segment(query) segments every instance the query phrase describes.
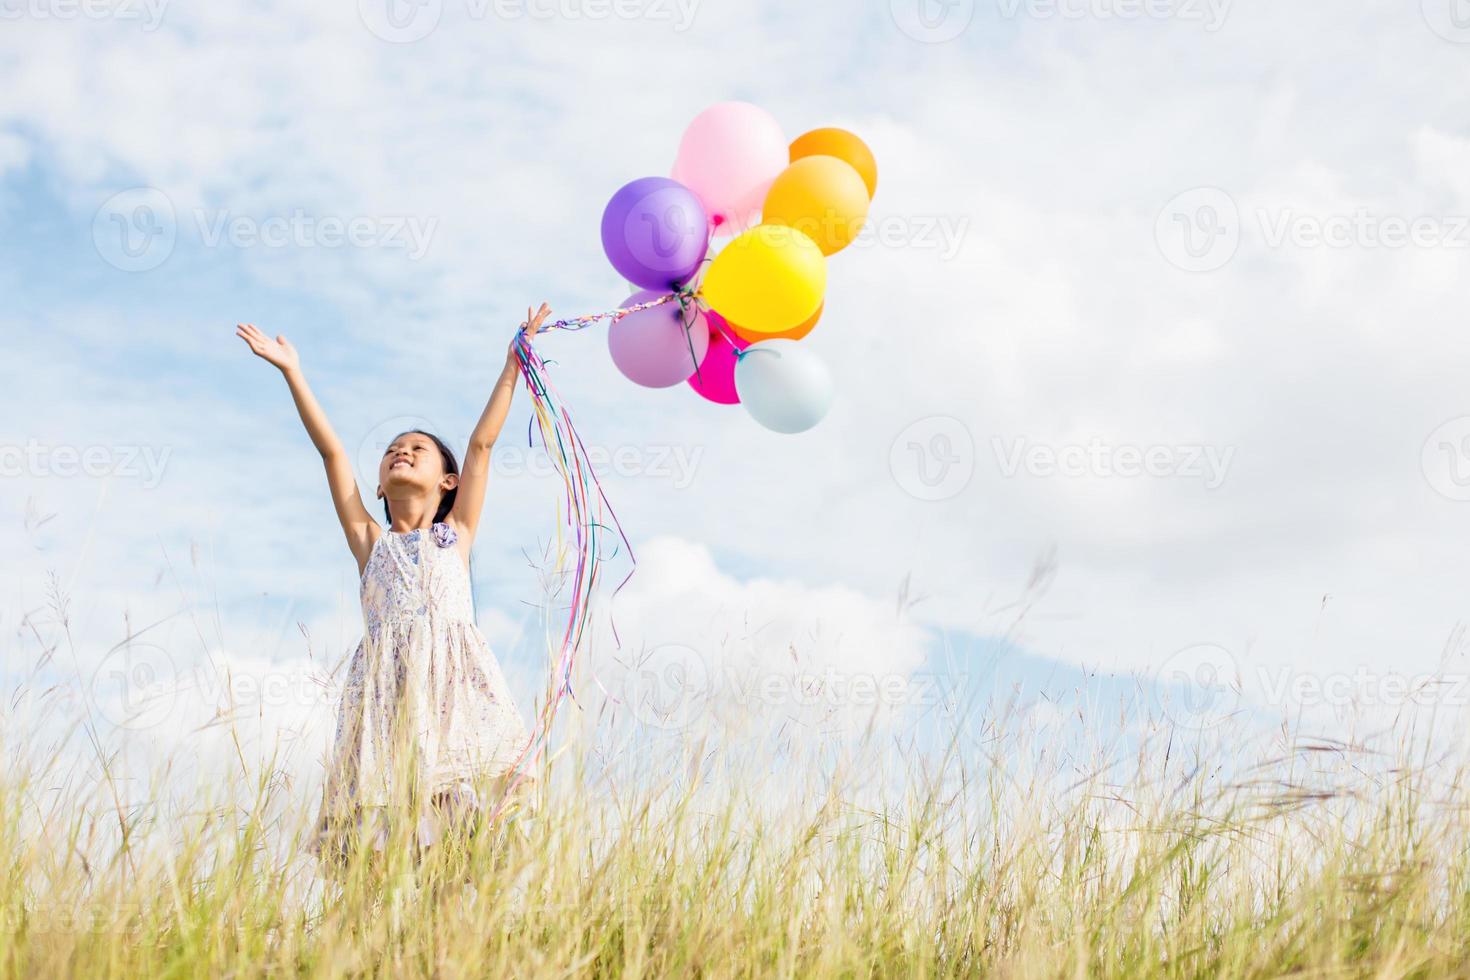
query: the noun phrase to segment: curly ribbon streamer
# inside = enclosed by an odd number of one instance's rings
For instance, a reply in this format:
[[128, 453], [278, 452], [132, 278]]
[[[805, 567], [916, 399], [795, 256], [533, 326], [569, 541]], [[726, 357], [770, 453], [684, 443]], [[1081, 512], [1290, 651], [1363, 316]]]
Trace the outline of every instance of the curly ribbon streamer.
[[[636, 571], [636, 557], [595, 472], [585, 446], [566, 406], [547, 377], [546, 364], [529, 342], [522, 327], [515, 340], [515, 356], [531, 401], [533, 416], [528, 426], [528, 445], [534, 445], [534, 431], [539, 429], [542, 444], [564, 485], [565, 494], [559, 502], [554, 580], [570, 575], [567, 622], [558, 643], [547, 620], [547, 649], [554, 652], [544, 702], [527, 743], [511, 768], [516, 773], [490, 817], [497, 817], [546, 749], [558, 706], [566, 696], [577, 702], [571, 683], [576, 656], [582, 645], [601, 563], [617, 554], [603, 556], [603, 535], [614, 529], [633, 566], [613, 592], [614, 599]], [[541, 333], [556, 329], [580, 330], [603, 320], [615, 321], [631, 313], [678, 301], [687, 329], [699, 304], [693, 290], [687, 287], [650, 301], [608, 311], [559, 320], [541, 327]], [[621, 647], [614, 622], [612, 635]]]

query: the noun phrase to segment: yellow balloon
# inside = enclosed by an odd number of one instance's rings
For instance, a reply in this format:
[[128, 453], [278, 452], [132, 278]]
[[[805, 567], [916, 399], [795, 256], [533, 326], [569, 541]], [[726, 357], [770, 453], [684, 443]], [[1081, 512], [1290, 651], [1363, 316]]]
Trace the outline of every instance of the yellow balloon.
[[746, 231], [729, 242], [706, 268], [700, 294], [723, 317], [760, 333], [777, 333], [803, 324], [822, 304], [826, 282], [826, 260], [820, 249], [808, 236], [791, 227], [764, 223]]
[[867, 217], [870, 200], [863, 178], [851, 165], [833, 156], [814, 155], [797, 159], [775, 178], [765, 197], [762, 213], [762, 222], [788, 226], [799, 230], [815, 241], [824, 255], [831, 255], [845, 247], [855, 239]]

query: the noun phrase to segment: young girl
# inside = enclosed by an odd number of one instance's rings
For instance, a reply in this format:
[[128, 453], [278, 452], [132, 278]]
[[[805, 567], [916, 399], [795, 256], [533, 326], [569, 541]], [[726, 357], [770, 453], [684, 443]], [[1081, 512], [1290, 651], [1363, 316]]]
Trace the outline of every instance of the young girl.
[[[479, 790], [508, 773], [527, 747], [528, 733], [493, 654], [474, 622], [467, 563], [480, 521], [492, 448], [508, 413], [519, 378], [513, 342], [500, 377], [469, 440], [462, 471], [448, 447], [435, 435], [414, 430], [397, 436], [379, 461], [376, 497], [383, 500], [387, 527], [381, 527], [362, 502], [349, 458], [305, 380], [297, 351], [282, 335], [272, 340], [251, 324], [239, 324], [236, 331], [253, 352], [282, 371], [306, 429], [323, 460], [336, 512], [360, 572], [365, 634], [349, 664], [312, 853], [341, 861], [360, 840], [381, 851], [392, 833], [403, 833], [408, 843], [424, 848], [453, 826], [463, 826], [484, 801]], [[545, 303], [521, 325], [529, 342], [550, 312]]]

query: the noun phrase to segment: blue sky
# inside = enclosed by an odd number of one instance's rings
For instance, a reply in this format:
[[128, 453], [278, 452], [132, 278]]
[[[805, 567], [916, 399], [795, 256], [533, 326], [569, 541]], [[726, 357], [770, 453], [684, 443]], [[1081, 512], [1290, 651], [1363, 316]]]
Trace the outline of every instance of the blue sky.
[[[599, 252], [600, 208], [623, 181], [668, 171], [683, 125], [708, 103], [742, 97], [770, 109], [791, 137], [820, 125], [845, 125], [870, 140], [881, 167], [871, 226], [887, 234], [833, 257], [824, 321], [806, 342], [833, 368], [839, 400], [817, 431], [783, 438], [683, 390], [640, 390], [615, 373], [599, 329], [543, 341], [587, 442], [635, 461], [605, 484], [643, 562], [617, 621], [633, 645], [679, 644], [759, 665], [795, 646], [813, 665], [902, 673], [931, 668], [943, 636], [963, 653], [1005, 638], [1020, 682], [1073, 688], [1086, 669], [1149, 674], [1212, 644], [1240, 666], [1313, 678], [1363, 667], [1373, 676], [1463, 666], [1465, 503], [1453, 478], [1470, 347], [1461, 328], [1470, 194], [1463, 71], [1470, 48], [1435, 0], [1346, 11], [1338, 5], [1164, 2], [1140, 18], [1116, 3], [965, 2], [865, 4], [696, 3], [686, 25], [651, 0], [616, 18], [563, 3], [552, 16], [500, 15], [444, 0], [436, 29], [410, 44], [382, 40], [380, 3], [303, 9], [271, 3], [165, 7], [155, 30], [126, 17], [43, 17], [29, 5], [0, 34], [0, 220], [0, 328], [7, 340], [0, 444], [102, 449], [106, 475], [62, 476], [31, 464], [0, 481], [0, 518], [8, 528], [0, 622], [23, 655], [22, 618], [43, 607], [50, 571], [69, 589], [81, 669], [93, 670], [130, 621], [168, 620], [154, 635], [179, 663], [304, 664], [339, 657], [356, 641], [355, 573], [283, 383], [230, 335], [241, 319], [292, 338], [343, 440], [355, 454], [401, 420], [421, 419], [461, 443], [484, 401], [521, 310], [545, 298], [561, 316], [613, 307], [628, 292]], [[483, 625], [518, 686], [534, 688], [538, 653], [525, 611], [539, 593], [527, 559], [552, 532], [553, 483], [524, 473], [525, 398], [505, 429], [474, 569]], [[156, 268], [128, 272], [106, 261], [115, 194], [167, 202], [177, 240]], [[254, 230], [294, 218], [367, 223], [365, 244], [207, 242], [220, 220]], [[1157, 452], [1157, 472], [1121, 476], [1119, 451]], [[1385, 227], [1425, 221], [1422, 242], [1385, 247]], [[143, 452], [165, 461], [156, 487], [123, 464]], [[391, 231], [403, 220], [429, 230], [421, 255]], [[970, 475], [925, 500], [946, 459]], [[1055, 561], [1046, 590], [1027, 591], [1036, 565]], [[589, 664], [618, 655], [600, 631]], [[896, 613], [904, 582], [920, 601]]]

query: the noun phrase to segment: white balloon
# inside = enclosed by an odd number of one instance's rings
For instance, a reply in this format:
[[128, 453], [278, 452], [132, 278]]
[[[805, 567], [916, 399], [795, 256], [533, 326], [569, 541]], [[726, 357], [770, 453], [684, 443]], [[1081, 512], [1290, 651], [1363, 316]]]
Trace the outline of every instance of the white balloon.
[[834, 385], [829, 370], [817, 356], [793, 340], [782, 338], [756, 342], [741, 352], [734, 373], [735, 385], [742, 405], [755, 421], [773, 431], [790, 434], [805, 431], [816, 425], [829, 411], [834, 395]]

